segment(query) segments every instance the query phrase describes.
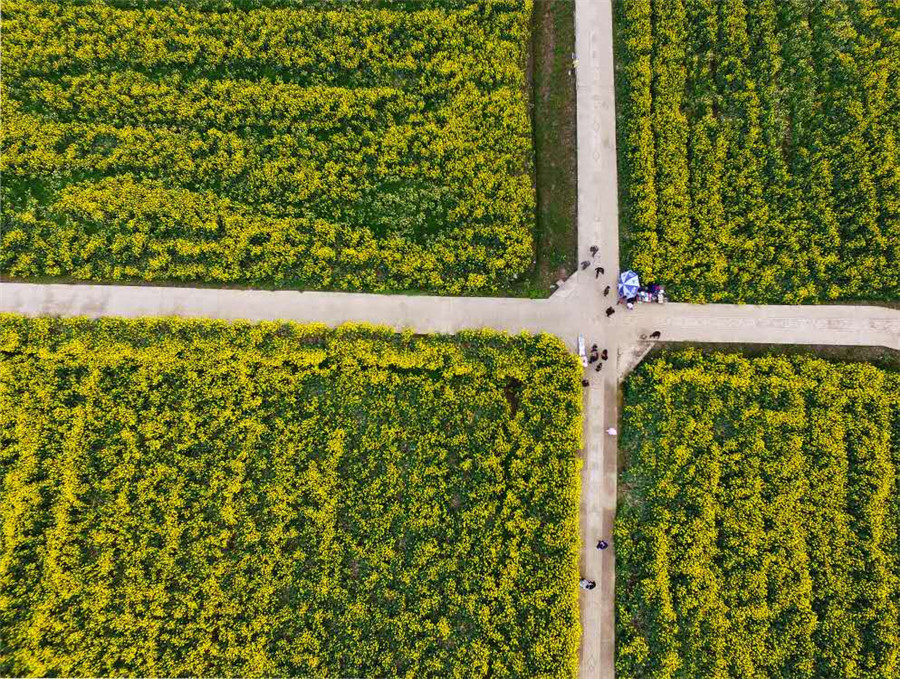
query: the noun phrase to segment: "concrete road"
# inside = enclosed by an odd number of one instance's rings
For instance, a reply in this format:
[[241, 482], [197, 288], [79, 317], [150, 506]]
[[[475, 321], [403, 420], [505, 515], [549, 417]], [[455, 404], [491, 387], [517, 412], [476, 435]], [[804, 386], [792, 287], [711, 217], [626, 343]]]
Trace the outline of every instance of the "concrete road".
[[620, 304], [610, 320], [602, 312], [608, 301], [592, 293], [585, 277], [584, 290], [576, 289], [570, 297], [541, 300], [501, 298], [465, 298], [286, 291], [241, 290], [78, 284], [0, 283], [0, 312], [36, 316], [136, 317], [153, 316], [315, 322], [336, 326], [346, 322], [366, 322], [422, 332], [454, 332], [469, 328], [493, 328], [510, 332], [546, 332], [561, 336], [572, 349], [579, 333], [605, 347], [620, 341], [624, 348], [641, 341], [640, 335], [660, 329], [664, 341], [706, 343], [801, 344], [886, 347], [900, 351], [900, 310], [876, 306], [852, 305], [827, 305], [823, 306], [644, 304], [629, 313]]
[[[590, 307], [581, 324], [588, 339], [588, 346], [595, 342], [613, 358], [600, 373], [588, 371], [591, 384], [585, 398], [582, 498], [580, 518], [582, 576], [598, 581], [598, 588], [580, 592], [582, 642], [580, 650], [580, 677], [614, 677], [615, 626], [614, 622], [615, 564], [614, 545], [602, 552], [595, 549], [599, 538], [610, 539], [615, 518], [617, 473], [617, 447], [615, 438], [604, 433], [617, 423], [618, 388], [616, 362], [619, 350], [618, 326], [619, 314], [607, 319], [603, 312], [615, 295], [619, 267], [618, 206], [613, 50], [612, 45], [612, 8], [609, 0], [576, 0], [576, 42], [578, 201], [579, 261], [590, 259], [591, 245], [600, 249], [590, 268], [578, 273], [574, 283], [579, 289], [578, 298]], [[601, 292], [608, 284], [612, 289], [611, 296], [605, 299]], [[595, 266], [602, 266], [605, 272], [597, 279]]]
[[666, 305], [652, 304], [639, 305], [634, 312], [623, 313], [621, 334], [624, 341], [632, 343], [640, 340], [640, 336], [658, 330], [665, 341], [726, 343], [840, 345], [853, 346], [877, 346], [900, 350], [900, 310], [874, 306], [840, 305], [795, 306], [779, 305], [740, 305], [722, 304], [696, 305], [671, 303]]
[[271, 291], [151, 286], [147, 285], [123, 286], [112, 285], [1, 283], [0, 288], [0, 310], [33, 315], [67, 316], [82, 315], [90, 317], [111, 316], [131, 317], [154, 316], [259, 320], [281, 319], [302, 322], [318, 322], [333, 326], [348, 322], [366, 322], [426, 332], [452, 333], [464, 328], [493, 327], [511, 332], [538, 332], [549, 325], [566, 326], [567, 305], [549, 300], [466, 298], [287, 291]]

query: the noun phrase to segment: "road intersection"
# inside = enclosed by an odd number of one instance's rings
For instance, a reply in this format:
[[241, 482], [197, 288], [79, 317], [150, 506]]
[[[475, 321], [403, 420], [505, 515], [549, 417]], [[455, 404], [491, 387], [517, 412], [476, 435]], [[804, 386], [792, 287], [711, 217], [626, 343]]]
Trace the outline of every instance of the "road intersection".
[[548, 299], [463, 298], [345, 293], [76, 284], [0, 283], [0, 311], [36, 316], [172, 316], [205, 318], [321, 322], [333, 327], [346, 322], [365, 322], [425, 333], [452, 333], [467, 328], [488, 327], [512, 332], [548, 332], [560, 337], [574, 350], [579, 336], [608, 350], [611, 364], [599, 373], [587, 371], [590, 386], [585, 391], [583, 469], [580, 526], [582, 542], [581, 574], [598, 582], [595, 591], [580, 591], [583, 634], [580, 655], [580, 676], [585, 679], [614, 677], [615, 645], [615, 546], [602, 552], [595, 549], [597, 539], [611, 537], [616, 508], [617, 456], [616, 438], [604, 432], [618, 421], [618, 391], [622, 378], [651, 344], [641, 337], [658, 329], [666, 342], [875, 346], [900, 350], [900, 310], [871, 306], [792, 306], [644, 304], [629, 312], [622, 307], [609, 319], [603, 311], [611, 302], [601, 291], [619, 275], [612, 14], [610, 0], [576, 0], [576, 19], [579, 260], [590, 259], [590, 246], [600, 247], [594, 264], [605, 267], [603, 276], [596, 279], [592, 268], [575, 273]]

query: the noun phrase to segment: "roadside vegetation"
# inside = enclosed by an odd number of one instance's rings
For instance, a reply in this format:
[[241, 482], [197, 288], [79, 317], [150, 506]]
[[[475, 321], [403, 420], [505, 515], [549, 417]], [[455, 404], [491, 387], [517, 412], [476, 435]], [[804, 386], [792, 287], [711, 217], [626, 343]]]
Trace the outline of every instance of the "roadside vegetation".
[[617, 676], [626, 679], [651, 677], [835, 677], [889, 679], [900, 674], [900, 375], [892, 369], [801, 355], [746, 356], [691, 350], [666, 351], [641, 365], [627, 380], [620, 452], [625, 456], [615, 534], [617, 549]]
[[0, 524], [0, 668], [9, 676], [575, 676], [580, 635], [577, 584], [581, 417], [580, 364], [555, 337], [476, 332], [423, 337], [370, 327], [164, 320], [29, 319], [0, 315]]
[[533, 296], [547, 296], [551, 285], [561, 278], [568, 277], [577, 268], [577, 167], [575, 74], [573, 68], [573, 55], [575, 51], [575, 0], [534, 0], [532, 27], [532, 89], [537, 203], [535, 244], [536, 248], [536, 264], [526, 283], [533, 288]]
[[623, 263], [664, 286], [675, 300], [690, 302], [810, 303], [857, 299], [895, 301], [900, 297], [900, 56], [900, 11], [896, 2], [697, 0], [628, 0], [616, 3], [617, 92]]

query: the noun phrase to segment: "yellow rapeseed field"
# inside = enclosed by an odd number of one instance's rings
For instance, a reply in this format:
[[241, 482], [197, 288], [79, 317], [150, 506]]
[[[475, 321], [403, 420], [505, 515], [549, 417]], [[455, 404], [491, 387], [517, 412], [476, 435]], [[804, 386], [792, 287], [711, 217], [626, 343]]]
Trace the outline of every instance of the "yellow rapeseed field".
[[0, 668], [9, 676], [369, 676], [374, 677], [575, 676], [580, 629], [578, 611], [578, 521], [581, 420], [580, 366], [557, 338], [482, 332], [422, 337], [375, 328], [164, 320], [57, 320], [0, 316]]

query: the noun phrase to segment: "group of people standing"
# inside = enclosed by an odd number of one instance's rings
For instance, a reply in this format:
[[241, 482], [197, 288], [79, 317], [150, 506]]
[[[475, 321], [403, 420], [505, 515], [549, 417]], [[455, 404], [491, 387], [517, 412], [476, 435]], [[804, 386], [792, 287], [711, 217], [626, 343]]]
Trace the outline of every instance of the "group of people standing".
[[600, 352], [597, 344], [592, 344], [591, 351], [588, 362], [590, 364], [597, 362], [597, 365], [595, 371], [600, 371], [602, 367], [602, 361], [608, 360], [608, 353], [607, 349], [604, 349]]
[[[588, 359], [588, 365], [595, 363], [597, 364], [594, 369], [597, 373], [602, 369], [603, 361], [608, 360], [608, 349], [603, 349], [601, 353], [597, 344], [593, 344]], [[588, 379], [584, 378], [582, 380], [582, 386], [587, 387], [590, 383]]]

